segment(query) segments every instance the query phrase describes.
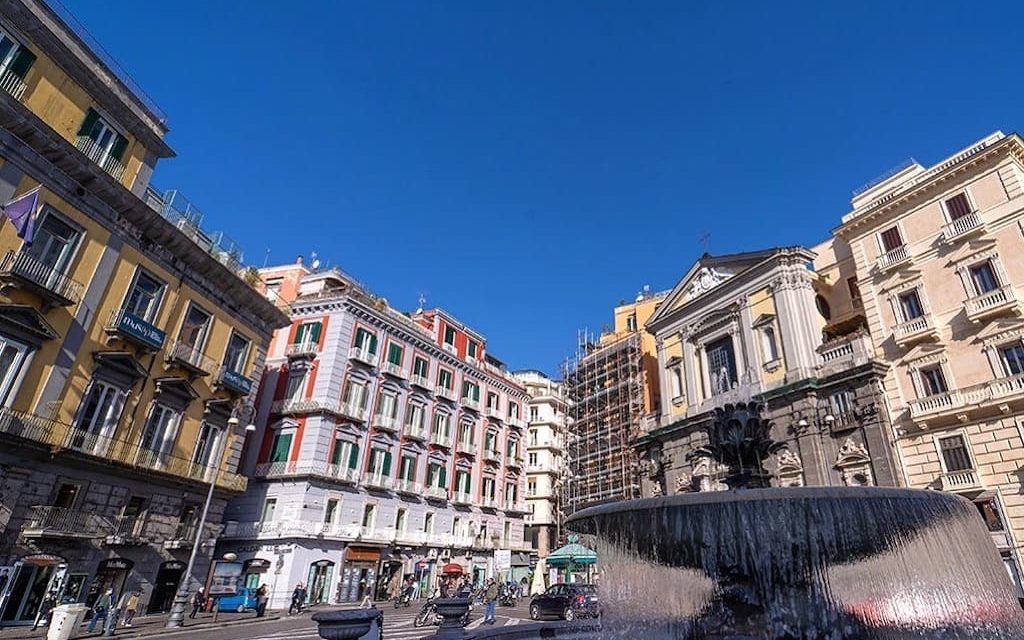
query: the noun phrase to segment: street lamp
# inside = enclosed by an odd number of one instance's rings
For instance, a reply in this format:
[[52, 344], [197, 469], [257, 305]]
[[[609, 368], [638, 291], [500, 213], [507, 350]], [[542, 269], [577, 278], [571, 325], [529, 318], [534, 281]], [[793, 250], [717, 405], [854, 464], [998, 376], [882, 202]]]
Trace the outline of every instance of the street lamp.
[[[194, 541], [187, 566], [178, 588], [166, 627], [169, 629], [182, 627], [184, 623], [184, 616], [188, 601], [189, 584], [191, 580], [198, 549], [201, 544], [202, 536], [220, 469], [223, 453], [226, 445], [227, 437], [222, 437], [219, 429], [217, 435], [217, 449], [213, 459], [216, 464], [214, 468], [204, 507], [197, 527], [196, 540]], [[241, 423], [237, 417], [232, 416], [227, 422], [229, 430]], [[255, 425], [250, 424], [245, 427], [246, 433], [253, 433], [256, 429]]]

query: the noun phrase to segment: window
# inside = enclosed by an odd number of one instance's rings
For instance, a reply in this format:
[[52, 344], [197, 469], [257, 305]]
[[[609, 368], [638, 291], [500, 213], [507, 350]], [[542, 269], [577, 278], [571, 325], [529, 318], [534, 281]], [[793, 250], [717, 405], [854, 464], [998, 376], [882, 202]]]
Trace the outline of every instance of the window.
[[179, 335], [179, 342], [192, 348], [200, 351], [204, 345], [211, 320], [211, 315], [193, 304], [190, 307], [183, 321]]
[[381, 391], [379, 398], [377, 414], [382, 417], [396, 419], [398, 415], [398, 402], [397, 395], [392, 392]]
[[420, 432], [424, 425], [425, 411], [423, 405], [416, 403], [410, 402], [407, 407], [405, 423], [406, 425], [411, 431]]
[[1004, 366], [1006, 375], [1017, 375], [1024, 374], [1024, 346], [1020, 342], [1000, 348], [1000, 352]]
[[390, 477], [391, 469], [391, 460], [392, 456], [391, 452], [383, 449], [373, 448], [370, 454], [368, 473], [374, 476], [381, 477]]
[[637, 318], [635, 313], [629, 314], [626, 318], [626, 330], [632, 332], [637, 330]]
[[923, 307], [921, 303], [919, 295], [916, 289], [897, 296], [899, 303], [903, 319], [906, 322], [920, 317], [924, 315]]
[[470, 340], [467, 344], [467, 353], [468, 357], [476, 359], [478, 355], [479, 346], [475, 341]]
[[180, 511], [178, 523], [173, 539], [188, 539], [194, 531], [197, 524], [197, 517], [196, 519], [197, 507], [194, 505], [184, 505]]
[[493, 392], [488, 392], [487, 397], [487, 406], [491, 409], [498, 410], [499, 406], [499, 398], [497, 394]]
[[293, 437], [293, 431], [288, 431], [278, 430], [274, 436], [272, 444], [269, 462], [286, 462], [289, 458], [290, 451]]
[[[37, 57], [20, 44], [4, 31], [0, 29], [0, 75], [8, 71], [18, 78], [24, 80], [30, 67]], [[20, 98], [20, 94], [14, 97]]]
[[831, 321], [832, 315], [830, 305], [826, 299], [821, 295], [819, 294], [815, 296], [815, 301], [816, 307], [819, 313], [826, 322]]
[[222, 431], [216, 427], [204, 421], [201, 425], [199, 437], [196, 444], [196, 448], [193, 457], [193, 463], [207, 467], [217, 468], [220, 466], [219, 461], [213, 459], [216, 451], [218, 447], [219, 439], [223, 437]]
[[894, 226], [881, 233], [880, 238], [884, 253], [888, 253], [903, 246], [903, 241], [898, 227]]
[[473, 445], [473, 427], [469, 424], [461, 424], [459, 427], [459, 435], [458, 440], [460, 444], [469, 445]]
[[276, 505], [277, 501], [276, 498], [267, 498], [264, 503], [260, 521], [266, 523], [273, 522], [276, 509]]
[[310, 322], [304, 322], [297, 327], [294, 339], [294, 344], [319, 344], [322, 330], [322, 321], [312, 321]]
[[514, 419], [518, 419], [520, 414], [520, 408], [517, 403], [509, 402], [508, 405], [508, 417]]
[[518, 497], [517, 486], [513, 483], [507, 483], [505, 492], [506, 500], [510, 503], [515, 503]]
[[536, 495], [537, 491], [537, 484], [536, 480], [529, 480], [527, 486], [527, 495], [532, 496]]
[[537, 422], [539, 419], [539, 408], [532, 405], [529, 409], [529, 420], [532, 422]]
[[485, 436], [485, 451], [492, 452], [498, 452], [497, 439], [497, 434], [492, 431], [488, 431]]
[[428, 486], [435, 488], [447, 488], [447, 483], [446, 474], [447, 470], [445, 465], [435, 462], [428, 463], [427, 480]]
[[996, 289], [999, 285], [990, 259], [983, 262], [970, 268], [971, 279], [977, 295], [982, 295]]
[[455, 329], [447, 325], [444, 332], [444, 344], [446, 344], [454, 347], [455, 343], [455, 339], [456, 333]]
[[28, 346], [17, 342], [0, 334], [0, 406], [5, 406], [9, 404], [8, 400], [14, 400], [10, 396], [16, 380], [28, 353]]
[[343, 404], [360, 409], [365, 409], [367, 403], [368, 393], [368, 385], [361, 381], [350, 378], [346, 383], [343, 394]]
[[937, 366], [922, 369], [920, 373], [924, 396], [930, 396], [948, 392], [948, 390], [941, 367]]
[[952, 472], [973, 469], [966, 443], [962, 435], [957, 434], [952, 436], [944, 437], [938, 440], [941, 455], [946, 472]]
[[683, 394], [682, 372], [678, 366], [670, 368], [670, 377], [672, 388], [672, 399], [681, 398]]
[[450, 414], [439, 412], [435, 413], [432, 434], [435, 437], [442, 437], [446, 438], [450, 432]]
[[861, 296], [861, 292], [860, 292], [856, 277], [849, 277], [846, 282], [851, 299], [854, 307], [859, 307], [862, 305]]
[[395, 530], [399, 532], [403, 532], [406, 530], [407, 522], [407, 509], [403, 508], [398, 508], [396, 512], [395, 525]]
[[392, 341], [388, 346], [387, 361], [390, 363], [401, 367], [404, 359], [404, 350], [402, 346]]
[[412, 482], [415, 478], [417, 462], [416, 456], [412, 454], [403, 454], [401, 459], [399, 477], [402, 480]]
[[470, 399], [479, 402], [480, 396], [480, 388], [478, 384], [468, 381], [463, 382], [462, 397], [465, 399]]
[[830, 407], [833, 417], [848, 415], [852, 413], [853, 409], [853, 396], [852, 392], [848, 390], [844, 390], [832, 394], [829, 399]]
[[234, 372], [244, 375], [248, 358], [250, 344], [249, 340], [237, 333], [232, 332], [225, 354], [224, 363], [224, 367]]
[[506, 453], [509, 458], [518, 458], [518, 442], [515, 438], [510, 438], [507, 443], [507, 449]]
[[736, 364], [731, 337], [724, 337], [707, 345], [707, 359], [709, 367], [709, 376], [711, 384], [712, 395], [728, 391], [737, 381]]
[[354, 470], [358, 468], [359, 454], [359, 449], [358, 445], [350, 441], [344, 440], [336, 435], [336, 437], [331, 459], [331, 464], [337, 466], [344, 464], [346, 468]]
[[[761, 331], [763, 355], [765, 364], [777, 361], [779, 358], [778, 346], [774, 326], [768, 325], [763, 327]], [[678, 368], [677, 373], [678, 376]]]
[[[112, 436], [120, 419], [127, 392], [108, 383], [93, 379], [81, 406], [76, 426], [81, 432], [106, 438]], [[83, 443], [78, 441], [78, 447]]]
[[994, 532], [1004, 531], [1005, 530], [1000, 510], [994, 498], [987, 498], [973, 501], [986, 526], [987, 530]]
[[114, 129], [113, 125], [102, 117], [96, 110], [90, 108], [86, 114], [78, 133], [79, 140], [78, 145], [85, 155], [98, 164], [103, 165], [109, 159], [122, 161], [128, 142], [126, 138]]
[[305, 367], [295, 368], [289, 370], [289, 375], [286, 387], [284, 399], [291, 401], [299, 400], [305, 397], [306, 379], [308, 371]]
[[33, 242], [28, 249], [28, 253], [44, 266], [50, 269], [53, 273], [45, 274], [38, 274], [39, 284], [51, 285], [52, 281], [67, 270], [73, 253], [77, 245], [80, 234], [78, 230], [72, 227], [51, 212], [46, 212], [41, 223], [37, 228]]
[[951, 222], [970, 214], [972, 212], [972, 208], [965, 192], [961, 192], [946, 200], [945, 207]]
[[529, 438], [529, 446], [538, 446], [538, 429], [530, 429], [528, 434]]
[[140, 446], [145, 451], [152, 452], [162, 457], [171, 453], [173, 447], [181, 417], [181, 413], [157, 402], [152, 408], [149, 417], [144, 426]]
[[453, 375], [450, 370], [442, 369], [438, 369], [438, 386], [439, 386], [450, 391], [453, 387]]
[[166, 285], [139, 268], [136, 274], [124, 305], [124, 310], [152, 324], [156, 318]]
[[413, 375], [428, 379], [429, 364], [428, 360], [418, 356], [414, 357]]
[[326, 524], [335, 524], [339, 508], [339, 500], [335, 498], [327, 499], [323, 522]]
[[62, 483], [56, 493], [52, 502], [55, 507], [66, 509], [70, 509], [75, 507], [77, 499], [81, 489], [79, 485], [68, 483]]
[[360, 327], [356, 330], [354, 346], [359, 349], [371, 355], [375, 355], [377, 352], [377, 336], [374, 334], [363, 328]]
[[467, 494], [471, 493], [471, 477], [469, 472], [464, 470], [457, 470], [455, 477], [455, 488], [457, 492]]
[[494, 479], [486, 476], [483, 480], [483, 497], [487, 499], [494, 500], [496, 493], [496, 484]]
[[531, 466], [536, 466], [538, 463], [538, 454], [535, 452], [529, 452], [528, 455], [528, 464]]
[[432, 534], [434, 529], [434, 514], [429, 512], [424, 515], [424, 522], [423, 531], [428, 534]]
[[371, 503], [372, 504], [366, 504], [363, 509], [362, 526], [369, 528], [373, 526], [375, 520], [376, 510], [376, 505]]
[[457, 536], [462, 535], [464, 529], [461, 517], [457, 516], [453, 518], [452, 527], [452, 535]]

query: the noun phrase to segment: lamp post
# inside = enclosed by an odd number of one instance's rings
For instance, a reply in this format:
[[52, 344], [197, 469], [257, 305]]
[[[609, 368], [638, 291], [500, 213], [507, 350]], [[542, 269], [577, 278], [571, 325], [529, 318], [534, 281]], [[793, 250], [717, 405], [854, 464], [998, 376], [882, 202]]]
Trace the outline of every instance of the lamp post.
[[[191, 580], [198, 549], [202, 542], [203, 532], [214, 492], [227, 439], [226, 434], [218, 430], [217, 446], [214, 458], [215, 464], [206, 499], [197, 529], [196, 538], [192, 548], [186, 569], [179, 584], [170, 615], [165, 627], [169, 629], [183, 627], [185, 611], [188, 602], [189, 584]], [[227, 422], [229, 430], [241, 423], [237, 417], [232, 416]], [[252, 424], [248, 424], [245, 429], [246, 433], [252, 433], [257, 428]]]

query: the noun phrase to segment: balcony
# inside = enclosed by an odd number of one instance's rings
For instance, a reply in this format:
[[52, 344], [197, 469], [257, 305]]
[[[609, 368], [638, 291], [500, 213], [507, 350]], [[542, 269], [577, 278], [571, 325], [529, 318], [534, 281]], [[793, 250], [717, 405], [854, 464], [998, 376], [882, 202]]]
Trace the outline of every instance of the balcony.
[[398, 479], [394, 484], [394, 489], [397, 493], [407, 495], [420, 495], [423, 489], [421, 484], [412, 480], [406, 479]]
[[78, 539], [92, 539], [103, 538], [111, 533], [112, 528], [109, 523], [99, 516], [88, 512], [53, 506], [37, 506], [32, 508], [22, 531], [23, 536], [30, 539], [43, 538]]
[[523, 419], [516, 417], [511, 417], [511, 416], [505, 419], [506, 426], [513, 428], [521, 430], [525, 429], [525, 422]]
[[366, 421], [368, 410], [365, 406], [361, 406], [355, 403], [346, 403], [341, 406], [340, 411], [341, 415], [360, 421]]
[[163, 545], [164, 549], [169, 550], [191, 548], [196, 540], [197, 525], [188, 523], [179, 523], [171, 537], [164, 540]]
[[520, 514], [524, 514], [529, 512], [525, 502], [521, 502], [513, 500], [508, 500], [505, 504], [505, 511], [509, 513]]
[[155, 351], [162, 348], [166, 337], [166, 333], [146, 320], [126, 310], [116, 310], [112, 314], [105, 328], [107, 333], [134, 344], [148, 351]]
[[340, 415], [343, 413], [341, 408], [335, 402], [322, 400], [299, 398], [294, 399], [284, 399], [276, 401], [271, 404], [271, 412], [283, 415], [302, 415], [314, 413], [330, 413]]
[[352, 347], [349, 351], [349, 359], [363, 363], [372, 367], [377, 366], [377, 353], [371, 351], [360, 347]]
[[233, 393], [244, 396], [248, 395], [252, 392], [254, 384], [253, 380], [243, 375], [224, 365], [220, 365], [215, 381], [216, 385]]
[[359, 529], [358, 539], [365, 542], [388, 543], [392, 543], [395, 539], [397, 533], [393, 527], [386, 527], [364, 526]]
[[497, 407], [489, 406], [486, 410], [487, 417], [496, 420], [501, 421], [504, 417], [499, 408]]
[[469, 505], [473, 503], [473, 497], [471, 493], [457, 491], [452, 495], [451, 502], [456, 505]]
[[331, 464], [324, 461], [313, 462], [280, 461], [256, 464], [252, 477], [272, 479], [278, 479], [311, 476], [346, 484], [356, 484], [361, 476], [359, 470], [336, 464]]
[[142, 531], [145, 523], [143, 517], [139, 516], [120, 516], [112, 519], [111, 524], [110, 531], [105, 539], [105, 543], [109, 546], [135, 546], [143, 544], [146, 542], [142, 537]]
[[985, 231], [985, 227], [978, 212], [972, 212], [944, 226], [942, 231], [944, 243], [952, 243], [957, 241]]
[[975, 469], [966, 469], [943, 474], [938, 477], [940, 490], [951, 492], [958, 492], [983, 488]]
[[442, 343], [442, 348], [449, 353], [457, 356], [458, 352], [456, 348], [453, 344], [446, 343]]
[[385, 362], [381, 368], [384, 373], [400, 379], [405, 379], [408, 375], [407, 371], [400, 365], [390, 362]]
[[919, 341], [938, 337], [938, 329], [935, 327], [931, 313], [926, 313], [923, 315], [902, 323], [896, 326], [894, 330], [894, 339], [899, 346], [905, 347], [913, 344]]
[[544, 473], [550, 471], [554, 472], [554, 470], [546, 468], [545, 466], [538, 463], [532, 464], [526, 464], [525, 471], [529, 474], [535, 474]]
[[471, 455], [475, 455], [477, 451], [475, 443], [468, 441], [459, 441], [456, 447], [456, 451], [459, 453]]
[[9, 69], [6, 69], [0, 76], [0, 90], [4, 91], [19, 101], [21, 101], [27, 88], [27, 85], [24, 79]]
[[442, 447], [449, 448], [451, 447], [452, 441], [451, 437], [449, 435], [440, 433], [432, 433], [429, 440], [430, 444]]
[[475, 411], [480, 411], [480, 401], [471, 397], [466, 396], [461, 398], [461, 405], [466, 408]]
[[1012, 286], [1006, 285], [967, 300], [964, 306], [967, 318], [972, 322], [977, 323], [987, 318], [1008, 313], [1017, 313], [1021, 309], [1016, 297], [1015, 291]]
[[482, 455], [483, 459], [488, 462], [500, 463], [501, 459], [501, 454], [497, 451], [493, 450], [485, 449]]
[[420, 546], [426, 544], [428, 539], [428, 534], [423, 531], [397, 531], [395, 537], [396, 543], [401, 544], [415, 546]]
[[426, 440], [426, 435], [424, 429], [421, 427], [406, 424], [404, 427], [402, 432], [402, 436], [407, 439], [421, 441]]
[[520, 456], [510, 454], [506, 459], [506, 466], [514, 468], [521, 468], [523, 465], [523, 460]]
[[910, 261], [910, 254], [905, 244], [901, 245], [881, 255], [877, 261], [877, 267], [879, 271], [885, 271], [896, 267]]
[[874, 349], [869, 335], [865, 333], [852, 333], [827, 342], [818, 348], [820, 360], [820, 375], [826, 375], [866, 364], [874, 357]]
[[426, 376], [414, 374], [410, 378], [410, 384], [414, 386], [418, 387], [428, 392], [432, 391], [433, 388], [429, 380]]
[[125, 169], [124, 164], [117, 158], [111, 155], [108, 148], [102, 146], [92, 139], [87, 136], [78, 136], [75, 144], [76, 148], [92, 161], [118, 181], [122, 181]]
[[454, 402], [455, 400], [455, 393], [453, 389], [439, 385], [435, 387], [434, 392], [437, 397], [445, 399]]
[[501, 501], [496, 498], [497, 497], [484, 497], [481, 502], [481, 505], [483, 508], [495, 510], [501, 508]]
[[912, 418], [919, 422], [926, 418], [946, 417], [954, 415], [963, 415], [975, 409], [997, 406], [1001, 408], [1008, 402], [1024, 400], [1024, 375], [1016, 375], [1001, 378], [910, 401], [908, 405]]
[[285, 351], [286, 357], [291, 360], [313, 359], [319, 354], [319, 343], [311, 340], [304, 340], [304, 341], [287, 345]]
[[393, 486], [393, 479], [387, 476], [380, 474], [366, 474], [364, 476], [361, 485], [369, 489], [373, 489], [385, 491], [390, 490]]
[[12, 286], [24, 288], [33, 292], [41, 298], [45, 307], [70, 306], [77, 304], [81, 299], [84, 289], [84, 285], [68, 277], [56, 269], [44, 263], [23, 249], [17, 252], [9, 250], [0, 263], [0, 281]]
[[196, 376], [206, 376], [213, 372], [216, 366], [213, 360], [205, 356], [200, 348], [179, 340], [173, 343], [166, 353], [166, 362], [181, 368]]
[[50, 444], [53, 440], [56, 424], [54, 420], [29, 413], [0, 406], [0, 434], [22, 438], [46, 444]]
[[442, 501], [448, 501], [448, 492], [445, 487], [429, 486], [423, 490], [423, 495], [427, 500]]
[[372, 426], [376, 429], [393, 433], [397, 431], [399, 426], [397, 418], [390, 416], [386, 416], [378, 414], [373, 417]]

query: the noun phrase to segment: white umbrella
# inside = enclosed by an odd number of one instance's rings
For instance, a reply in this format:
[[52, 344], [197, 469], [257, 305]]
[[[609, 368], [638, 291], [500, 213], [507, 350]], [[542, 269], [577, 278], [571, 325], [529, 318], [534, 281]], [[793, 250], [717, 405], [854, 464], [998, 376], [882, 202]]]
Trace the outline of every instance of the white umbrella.
[[531, 585], [530, 596], [544, 593], [546, 589], [545, 573], [546, 569], [544, 560], [540, 559], [535, 568]]

